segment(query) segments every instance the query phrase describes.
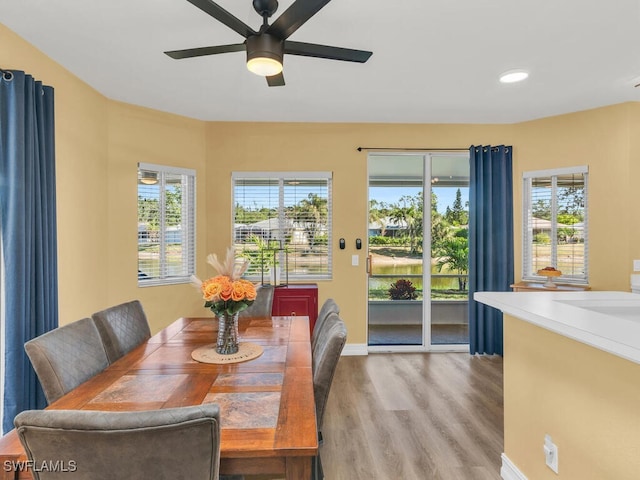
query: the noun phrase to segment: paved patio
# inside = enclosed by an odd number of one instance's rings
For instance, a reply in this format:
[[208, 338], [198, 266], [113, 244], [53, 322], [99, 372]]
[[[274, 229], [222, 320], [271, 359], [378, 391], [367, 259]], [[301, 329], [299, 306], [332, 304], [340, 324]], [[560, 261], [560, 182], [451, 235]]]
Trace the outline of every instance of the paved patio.
[[[375, 346], [412, 345], [422, 345], [422, 327], [419, 325], [369, 325], [369, 345]], [[433, 324], [431, 332], [431, 341], [432, 345], [456, 345], [469, 344], [468, 325], [464, 324]]]
[[[369, 345], [422, 345], [422, 301], [369, 301]], [[457, 345], [469, 343], [467, 301], [432, 301], [431, 306], [431, 345]]]

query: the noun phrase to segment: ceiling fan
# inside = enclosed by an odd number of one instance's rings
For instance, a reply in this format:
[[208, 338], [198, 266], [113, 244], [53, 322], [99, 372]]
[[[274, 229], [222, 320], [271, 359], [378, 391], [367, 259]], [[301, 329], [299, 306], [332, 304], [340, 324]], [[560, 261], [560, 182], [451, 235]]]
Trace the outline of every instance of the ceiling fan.
[[242, 43], [169, 51], [163, 53], [175, 59], [181, 59], [247, 50], [247, 68], [258, 75], [265, 76], [270, 87], [285, 85], [282, 67], [284, 54], [304, 56], [362, 63], [366, 62], [373, 52], [317, 44], [298, 42], [287, 40], [295, 31], [327, 4], [331, 0], [297, 0], [269, 26], [268, 20], [278, 8], [278, 0], [253, 0], [253, 7], [263, 19], [263, 25], [256, 31], [212, 1], [208, 0], [186, 0], [247, 39]]

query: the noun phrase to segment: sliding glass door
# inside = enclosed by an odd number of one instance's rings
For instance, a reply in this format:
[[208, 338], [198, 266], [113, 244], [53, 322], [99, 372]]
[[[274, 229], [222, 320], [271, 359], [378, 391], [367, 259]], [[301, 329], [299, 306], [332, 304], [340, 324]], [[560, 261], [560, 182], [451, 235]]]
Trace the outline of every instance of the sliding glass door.
[[368, 306], [369, 346], [383, 348], [422, 347], [424, 343], [423, 282], [424, 276], [423, 236], [424, 210], [424, 155], [419, 155], [369, 155], [369, 224], [368, 279], [369, 297]]
[[454, 349], [455, 345], [467, 350], [469, 341], [468, 322], [468, 253], [469, 181], [470, 166], [468, 153], [461, 155], [429, 155], [431, 176], [430, 181], [431, 198], [430, 249], [430, 293], [429, 338], [432, 350], [443, 349]]
[[468, 154], [440, 154], [422, 152], [406, 154], [370, 154], [368, 159], [369, 175], [369, 224], [367, 274], [368, 284], [368, 344], [372, 351], [406, 351], [440, 349], [464, 349], [468, 343], [467, 318], [467, 254], [466, 231], [468, 215], [468, 185], [469, 167]]

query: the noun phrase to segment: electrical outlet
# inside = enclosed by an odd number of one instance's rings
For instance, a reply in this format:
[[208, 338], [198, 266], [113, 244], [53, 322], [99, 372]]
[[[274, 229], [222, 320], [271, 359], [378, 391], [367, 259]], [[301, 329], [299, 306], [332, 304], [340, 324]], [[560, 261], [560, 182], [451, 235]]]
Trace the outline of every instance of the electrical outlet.
[[545, 457], [545, 462], [548, 467], [557, 474], [558, 472], [558, 447], [554, 444], [550, 435], [545, 435], [544, 444], [543, 448]]
[[640, 270], [640, 260], [633, 260], [633, 269], [635, 272], [639, 272]]

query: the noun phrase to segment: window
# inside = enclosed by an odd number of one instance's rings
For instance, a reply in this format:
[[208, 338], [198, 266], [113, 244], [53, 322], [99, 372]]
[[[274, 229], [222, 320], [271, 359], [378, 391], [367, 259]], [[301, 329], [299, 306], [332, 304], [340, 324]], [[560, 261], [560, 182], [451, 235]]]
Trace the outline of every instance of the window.
[[281, 283], [294, 279], [331, 278], [331, 236], [332, 232], [331, 223], [331, 173], [323, 172], [234, 172], [232, 176], [234, 215], [233, 235], [236, 251], [251, 262], [248, 272], [249, 278], [267, 283]]
[[140, 163], [138, 174], [138, 286], [144, 286], [181, 283], [187, 283], [195, 272], [195, 171], [192, 170]]
[[588, 249], [587, 206], [588, 166], [543, 171], [527, 172], [523, 173], [523, 278], [529, 280], [546, 280], [536, 272], [551, 265], [562, 272], [560, 281], [570, 283], [588, 284]]

